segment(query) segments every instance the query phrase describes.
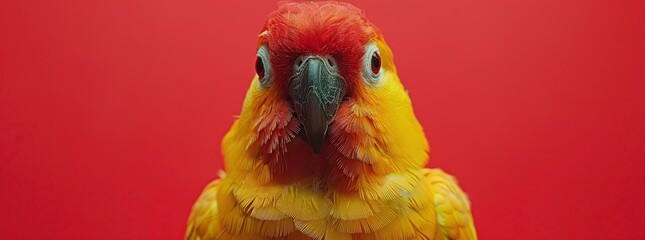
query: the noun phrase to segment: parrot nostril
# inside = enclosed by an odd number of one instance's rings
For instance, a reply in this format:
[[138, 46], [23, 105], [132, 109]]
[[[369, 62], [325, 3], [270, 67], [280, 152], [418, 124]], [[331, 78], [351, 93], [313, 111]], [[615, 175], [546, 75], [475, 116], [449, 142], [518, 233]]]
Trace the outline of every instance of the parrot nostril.
[[334, 67], [334, 64], [332, 60], [328, 58], [327, 60], [330, 67]]

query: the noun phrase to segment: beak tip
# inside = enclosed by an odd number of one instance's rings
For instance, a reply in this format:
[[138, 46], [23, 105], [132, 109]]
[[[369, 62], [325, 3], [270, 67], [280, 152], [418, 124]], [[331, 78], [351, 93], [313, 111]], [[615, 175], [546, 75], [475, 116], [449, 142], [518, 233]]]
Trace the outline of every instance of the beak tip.
[[320, 154], [321, 150], [322, 150], [322, 146], [324, 142], [326, 129], [326, 125], [318, 126], [323, 128], [321, 129], [310, 129], [312, 128], [308, 129], [310, 131], [305, 131], [307, 134], [308, 141], [312, 149], [315, 154]]
[[316, 154], [320, 154], [322, 147], [322, 141], [310, 141], [312, 148], [313, 152]]

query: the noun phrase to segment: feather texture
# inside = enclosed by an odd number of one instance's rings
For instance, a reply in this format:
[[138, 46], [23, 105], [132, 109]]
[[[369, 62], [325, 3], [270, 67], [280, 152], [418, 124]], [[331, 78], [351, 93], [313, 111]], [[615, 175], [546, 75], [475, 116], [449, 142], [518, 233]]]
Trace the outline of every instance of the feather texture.
[[[415, 117], [410, 100], [397, 75], [390, 50], [380, 33], [358, 10], [350, 5], [332, 2], [285, 4], [270, 17], [260, 37], [260, 45], [268, 44], [272, 55], [272, 65], [276, 68], [274, 84], [269, 87], [261, 86], [256, 75], [248, 90], [241, 114], [223, 140], [222, 147], [227, 173], [207, 186], [194, 205], [188, 221], [186, 239], [430, 239], [477, 239], [469, 202], [453, 177], [440, 170], [423, 168], [428, 160], [429, 147], [422, 128]], [[295, 117], [284, 88], [293, 64], [292, 57], [303, 53], [334, 54], [349, 86], [346, 98], [341, 104], [329, 128], [320, 154], [315, 154], [308, 143], [299, 119]], [[370, 43], [376, 45], [380, 51], [382, 62], [381, 82], [377, 85], [366, 84], [360, 73], [364, 46]]]

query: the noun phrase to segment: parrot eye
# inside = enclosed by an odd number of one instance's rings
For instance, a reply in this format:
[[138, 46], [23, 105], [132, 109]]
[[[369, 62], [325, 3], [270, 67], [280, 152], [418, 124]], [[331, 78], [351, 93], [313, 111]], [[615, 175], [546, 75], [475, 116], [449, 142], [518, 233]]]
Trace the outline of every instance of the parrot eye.
[[363, 58], [363, 66], [364, 64], [363, 76], [365, 81], [370, 84], [376, 84], [380, 82], [382, 73], [383, 72], [382, 65], [382, 60], [378, 48], [374, 43], [366, 45], [366, 49], [365, 54]]
[[265, 77], [264, 76], [265, 71], [264, 68], [264, 64], [261, 57], [258, 56], [256, 59], [255, 66], [256, 73], [257, 73], [260, 79]]
[[255, 70], [261, 85], [267, 87], [271, 85], [271, 67], [269, 59], [268, 49], [266, 45], [262, 45], [258, 50], [257, 55], [256, 53]]
[[371, 59], [371, 69], [373, 74], [377, 74], [380, 72], [381, 64], [381, 60], [380, 56], [378, 52], [373, 52]]

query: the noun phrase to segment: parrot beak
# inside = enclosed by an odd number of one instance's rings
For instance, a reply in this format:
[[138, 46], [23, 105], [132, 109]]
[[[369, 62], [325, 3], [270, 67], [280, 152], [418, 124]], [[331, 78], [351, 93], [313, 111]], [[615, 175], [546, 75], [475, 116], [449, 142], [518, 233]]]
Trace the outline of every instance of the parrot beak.
[[337, 65], [332, 57], [304, 56], [298, 59], [294, 67], [294, 72], [291, 78], [289, 88], [289, 92], [295, 111], [303, 126], [308, 140], [314, 152], [318, 154], [321, 150], [326, 134], [329, 125], [333, 120], [340, 104], [345, 93], [345, 81], [339, 73]]

